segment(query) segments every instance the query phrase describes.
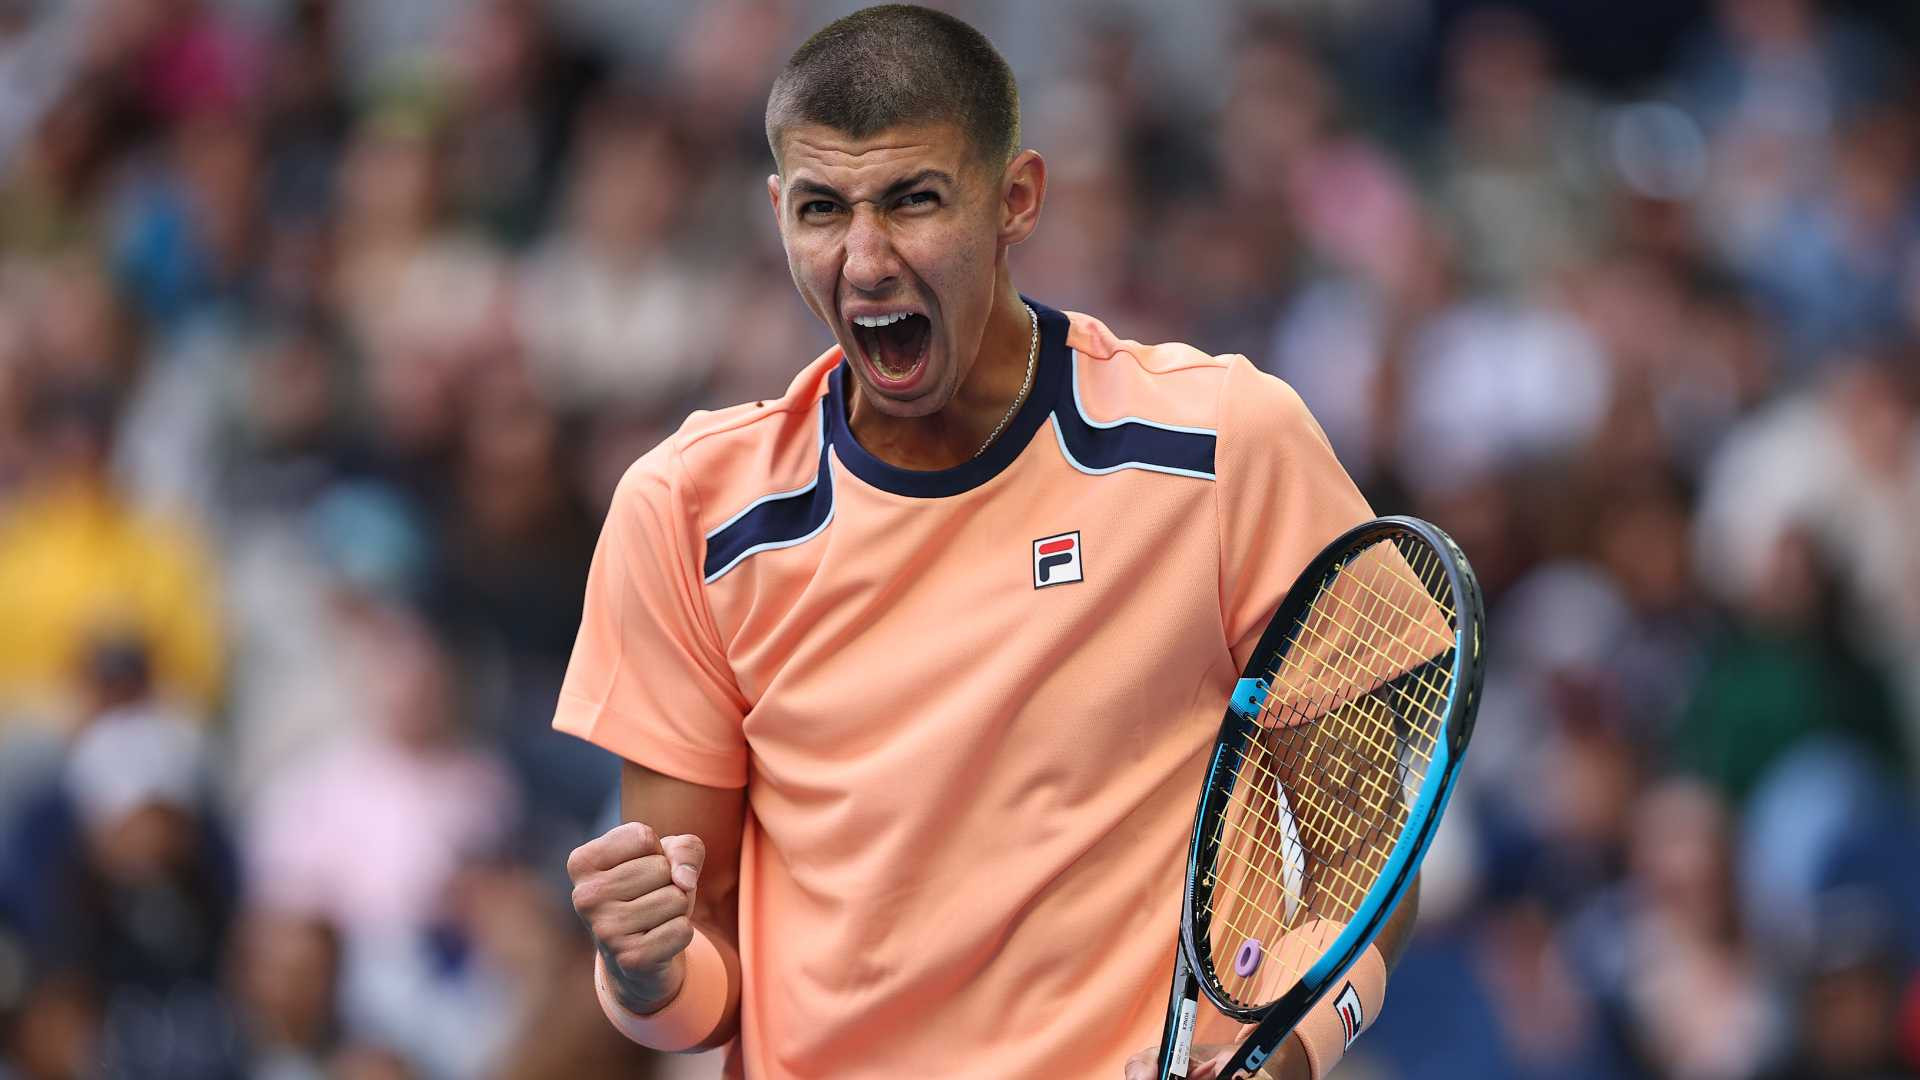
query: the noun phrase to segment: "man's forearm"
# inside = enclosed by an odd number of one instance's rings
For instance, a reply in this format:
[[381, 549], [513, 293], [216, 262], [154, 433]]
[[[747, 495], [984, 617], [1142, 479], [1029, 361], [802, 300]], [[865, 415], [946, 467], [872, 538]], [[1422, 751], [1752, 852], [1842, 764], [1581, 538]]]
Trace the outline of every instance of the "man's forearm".
[[1389, 972], [1394, 969], [1412, 937], [1419, 907], [1419, 891], [1420, 879], [1417, 873], [1376, 939]]
[[736, 1037], [739, 1029], [740, 1003], [743, 984], [743, 972], [736, 939], [731, 932], [733, 927], [722, 927], [702, 921], [700, 930], [714, 945], [725, 965], [728, 975], [728, 998], [723, 1018], [712, 1034], [695, 1049], [700, 1050], [714, 1049], [725, 1045]]

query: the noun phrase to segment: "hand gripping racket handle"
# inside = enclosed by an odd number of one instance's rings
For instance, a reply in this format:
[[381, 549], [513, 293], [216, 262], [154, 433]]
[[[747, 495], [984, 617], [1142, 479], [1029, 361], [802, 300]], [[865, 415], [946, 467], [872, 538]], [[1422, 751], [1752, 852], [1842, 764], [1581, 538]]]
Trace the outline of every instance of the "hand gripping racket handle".
[[1158, 1072], [1159, 1080], [1179, 1080], [1189, 1073], [1193, 1031], [1197, 1017], [1199, 985], [1191, 976], [1184, 949], [1176, 946], [1176, 967], [1160, 1049]]

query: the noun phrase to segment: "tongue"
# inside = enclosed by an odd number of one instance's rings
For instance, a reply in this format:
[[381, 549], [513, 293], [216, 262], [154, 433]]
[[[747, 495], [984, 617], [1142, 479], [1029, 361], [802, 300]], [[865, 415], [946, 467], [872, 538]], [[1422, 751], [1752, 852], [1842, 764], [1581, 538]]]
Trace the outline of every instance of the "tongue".
[[924, 349], [930, 324], [924, 316], [910, 315], [878, 330], [875, 336], [878, 347], [874, 352], [873, 359], [886, 374], [893, 376], [904, 376], [910, 373], [918, 362]]

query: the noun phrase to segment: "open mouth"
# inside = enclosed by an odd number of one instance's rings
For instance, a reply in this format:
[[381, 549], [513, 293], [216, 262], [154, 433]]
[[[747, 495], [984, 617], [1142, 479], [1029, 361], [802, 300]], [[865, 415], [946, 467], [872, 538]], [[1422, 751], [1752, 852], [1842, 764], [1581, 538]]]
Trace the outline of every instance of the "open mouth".
[[904, 384], [912, 382], [926, 363], [931, 339], [931, 322], [926, 316], [915, 313], [896, 313], [877, 317], [858, 317], [852, 323], [853, 333], [871, 374], [884, 384]]

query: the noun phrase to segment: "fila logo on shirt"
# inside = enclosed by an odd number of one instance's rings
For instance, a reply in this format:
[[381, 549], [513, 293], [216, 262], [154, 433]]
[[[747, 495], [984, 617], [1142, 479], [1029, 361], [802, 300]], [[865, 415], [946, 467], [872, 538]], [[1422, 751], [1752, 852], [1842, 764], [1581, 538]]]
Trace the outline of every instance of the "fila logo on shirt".
[[1350, 1049], [1364, 1025], [1364, 1010], [1359, 996], [1352, 983], [1348, 982], [1336, 1001], [1334, 1007], [1342, 1025], [1346, 1048]]
[[1033, 540], [1033, 580], [1035, 589], [1083, 581], [1083, 570], [1080, 532], [1075, 531]]

